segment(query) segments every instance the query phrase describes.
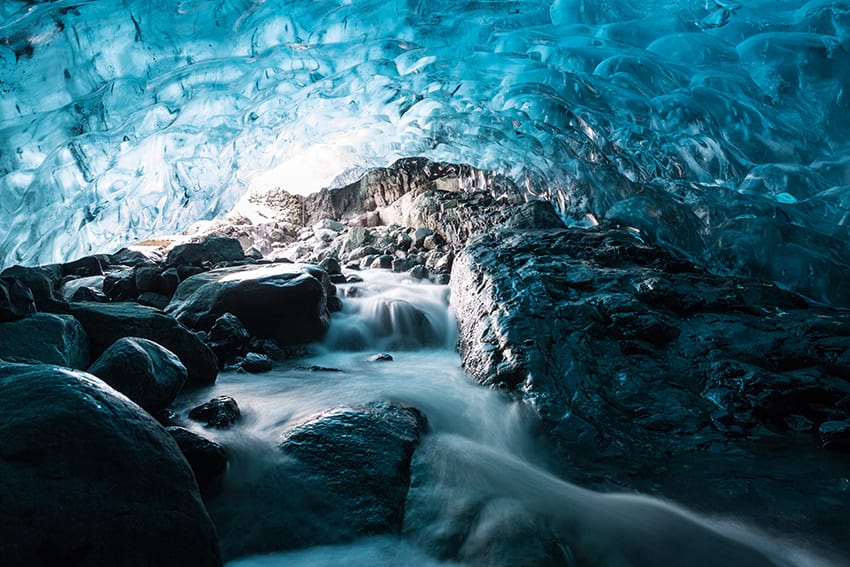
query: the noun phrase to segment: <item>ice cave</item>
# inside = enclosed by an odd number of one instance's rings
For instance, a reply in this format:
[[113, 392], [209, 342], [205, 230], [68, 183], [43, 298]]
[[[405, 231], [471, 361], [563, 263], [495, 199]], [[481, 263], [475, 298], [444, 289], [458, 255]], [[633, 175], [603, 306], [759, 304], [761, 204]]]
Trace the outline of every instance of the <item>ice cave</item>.
[[830, 0], [3, 0], [0, 4], [0, 418], [0, 565], [475, 565], [839, 567], [850, 563], [850, 77], [850, 1]]

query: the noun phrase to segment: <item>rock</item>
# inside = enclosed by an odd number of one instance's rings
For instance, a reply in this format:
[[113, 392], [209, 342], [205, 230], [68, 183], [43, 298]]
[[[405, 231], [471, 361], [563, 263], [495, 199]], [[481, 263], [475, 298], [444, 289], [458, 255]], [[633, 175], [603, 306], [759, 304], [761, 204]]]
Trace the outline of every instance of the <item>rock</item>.
[[76, 302], [85, 301], [102, 302], [106, 301], [106, 296], [101, 292], [89, 287], [81, 287], [76, 290], [70, 300]]
[[850, 420], [842, 421], [828, 421], [821, 424], [819, 428], [819, 432], [824, 448], [831, 450], [850, 451]]
[[272, 368], [272, 361], [270, 357], [264, 354], [249, 352], [246, 355], [240, 365], [241, 369], [249, 373], [261, 373], [270, 371]]
[[415, 230], [413, 234], [413, 245], [420, 249], [424, 247], [424, 243], [427, 237], [431, 236], [435, 233], [432, 229], [424, 227], [420, 227]]
[[[809, 304], [799, 296], [760, 281], [719, 277], [698, 269], [685, 259], [635, 239], [628, 231], [599, 226], [592, 229], [516, 230], [493, 231], [472, 239], [454, 260], [451, 295], [459, 321], [459, 347], [466, 372], [479, 382], [509, 391], [535, 409], [556, 443], [577, 468], [588, 471], [596, 466], [630, 486], [654, 467], [668, 466], [668, 455], [698, 453], [710, 446], [753, 442], [788, 433], [789, 423], [840, 421], [849, 417], [850, 384], [844, 377], [850, 375], [850, 313]], [[620, 464], [633, 463], [633, 470]]]
[[434, 250], [443, 244], [443, 239], [437, 234], [432, 234], [425, 237], [421, 247], [427, 250]]
[[[66, 301], [72, 301], [79, 294], [88, 294], [89, 297], [96, 296], [106, 298], [103, 293], [104, 275], [97, 276], [74, 278], [64, 283], [59, 290], [59, 296]], [[88, 290], [82, 292], [79, 290]]]
[[342, 248], [342, 252], [352, 252], [358, 249], [364, 248], [372, 239], [371, 233], [369, 231], [366, 227], [358, 226], [354, 226], [349, 229], [344, 238]]
[[411, 270], [415, 265], [414, 261], [410, 258], [394, 258], [391, 265], [392, 270], [397, 273], [401, 273]]
[[109, 303], [75, 302], [70, 304], [71, 314], [82, 323], [89, 336], [92, 357], [98, 357], [111, 345], [119, 339], [125, 337], [138, 337], [150, 340], [164, 347], [178, 356], [188, 372], [187, 385], [193, 387], [208, 385], [214, 383], [218, 369], [218, 362], [214, 354], [197, 336], [171, 317], [156, 309], [132, 303]]
[[156, 266], [142, 266], [136, 268], [133, 270], [136, 289], [141, 293], [149, 291], [158, 291], [158, 281], [162, 270]]
[[31, 359], [47, 364], [53, 364], [81, 370], [89, 366], [89, 339], [83, 326], [72, 316], [46, 313], [36, 313], [17, 321], [0, 323], [0, 358], [17, 357]]
[[154, 342], [146, 339], [133, 337], [125, 337], [118, 340], [105, 350], [87, 371], [96, 376], [138, 404], [149, 413], [153, 414], [163, 409], [171, 403], [186, 383], [187, 377], [186, 368], [175, 354]]
[[393, 361], [393, 356], [388, 353], [379, 353], [369, 357], [369, 361], [374, 362], [380, 362]]
[[139, 292], [136, 286], [136, 281], [134, 269], [130, 268], [110, 272], [105, 276], [103, 284], [103, 292], [110, 301], [136, 301]]
[[178, 565], [221, 566], [215, 530], [202, 503], [192, 471], [174, 441], [153, 418], [98, 379], [87, 374], [47, 365], [31, 366], [5, 364], [0, 366], [0, 491], [0, 565]]
[[150, 291], [145, 291], [139, 295], [137, 302], [142, 305], [155, 308], [160, 310], [164, 310], [170, 302], [170, 298], [158, 293]]
[[238, 317], [228, 312], [220, 316], [213, 325], [208, 334], [207, 343], [222, 363], [231, 360], [244, 352], [250, 340], [250, 335]]
[[[177, 274], [180, 281], [184, 280], [190, 277], [204, 272], [205, 270], [200, 267], [191, 265], [187, 265], [183, 264], [176, 267]], [[176, 268], [168, 268], [170, 269], [174, 269]]]
[[168, 297], [172, 297], [178, 286], [181, 279], [177, 269], [175, 268], [169, 268], [161, 272], [158, 283], [158, 288], [160, 293]]
[[96, 256], [88, 256], [68, 263], [62, 264], [62, 271], [65, 276], [71, 275], [79, 277], [83, 277], [100, 276], [104, 274], [103, 269], [103, 265], [109, 263], [108, 257]]
[[218, 269], [191, 277], [181, 283], [166, 311], [192, 329], [205, 331], [209, 330], [217, 318], [228, 312], [237, 316], [252, 335], [262, 338], [271, 338], [285, 345], [304, 344], [321, 338], [330, 323], [326, 302], [331, 286], [324, 271], [314, 266], [299, 264], [280, 263], [261, 266], [245, 266]]
[[113, 266], [120, 265], [134, 267], [150, 265], [154, 265], [156, 263], [149, 256], [139, 251], [126, 248], [122, 248], [117, 252], [109, 256], [108, 265]]
[[176, 442], [180, 450], [193, 471], [199, 487], [202, 492], [218, 477], [227, 469], [228, 458], [225, 450], [221, 445], [184, 428], [177, 426], [169, 426], [165, 428]]
[[63, 301], [56, 296], [55, 291], [58, 287], [64, 274], [61, 265], [49, 265], [36, 267], [13, 266], [5, 269], [0, 275], [8, 280], [13, 279], [18, 281], [30, 290], [38, 311], [63, 312], [67, 307]]
[[173, 267], [184, 265], [200, 266], [205, 263], [216, 264], [221, 262], [243, 260], [245, 256], [241, 245], [237, 239], [224, 237], [209, 237], [201, 242], [177, 245], [169, 251], [166, 260], [166, 267]]
[[195, 421], [202, 422], [207, 428], [227, 429], [241, 419], [241, 414], [237, 402], [232, 398], [228, 396], [220, 396], [192, 409], [189, 413], [189, 418]]
[[394, 256], [387, 254], [382, 254], [373, 260], [370, 265], [370, 268], [375, 269], [392, 269], [394, 260], [395, 260]]
[[36, 304], [31, 289], [15, 278], [5, 277], [0, 277], [0, 322], [13, 321], [24, 317], [37, 311]]
[[412, 268], [410, 272], [411, 276], [417, 279], [427, 279], [429, 276], [429, 271], [425, 266], [421, 265], [417, 265]]
[[516, 229], [541, 230], [548, 229], [559, 229], [564, 228], [564, 223], [553, 208], [551, 202], [540, 200], [532, 200], [514, 208], [506, 224], [507, 228]]
[[341, 274], [341, 267], [339, 262], [337, 258], [332, 257], [328, 257], [323, 260], [319, 263], [319, 267], [326, 271], [330, 276]]
[[364, 406], [336, 408], [317, 415], [284, 433], [280, 445], [281, 451], [297, 460], [295, 480], [303, 494], [312, 496], [316, 501], [306, 503], [307, 509], [321, 514], [307, 516], [300, 527], [303, 531], [301, 546], [334, 542], [365, 535], [400, 532], [410, 477], [410, 461], [415, 448], [426, 427], [425, 417], [417, 410], [386, 403], [372, 403]]

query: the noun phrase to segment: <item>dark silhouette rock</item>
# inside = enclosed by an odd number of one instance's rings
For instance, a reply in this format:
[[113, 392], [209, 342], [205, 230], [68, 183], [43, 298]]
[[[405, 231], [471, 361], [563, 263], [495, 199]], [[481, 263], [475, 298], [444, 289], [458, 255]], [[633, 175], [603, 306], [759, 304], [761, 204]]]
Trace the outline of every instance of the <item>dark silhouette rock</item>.
[[326, 273], [318, 267], [300, 264], [281, 263], [262, 266], [243, 266], [217, 269], [197, 275], [182, 281], [166, 311], [193, 330], [208, 331], [220, 316], [229, 312], [236, 316], [253, 336], [274, 339], [284, 345], [304, 344], [321, 338], [329, 324], [327, 300], [331, 286]]
[[98, 357], [117, 340], [124, 337], [138, 337], [150, 340], [164, 347], [178, 356], [188, 372], [187, 385], [193, 387], [208, 385], [214, 383], [218, 369], [218, 362], [213, 352], [193, 333], [187, 329], [172, 317], [156, 309], [132, 303], [109, 303], [75, 302], [71, 304], [71, 314], [80, 321], [89, 335], [91, 356]]
[[218, 317], [208, 333], [207, 343], [219, 359], [222, 364], [234, 359], [245, 352], [251, 337], [238, 317], [228, 312]]
[[228, 459], [225, 449], [219, 444], [203, 437], [187, 429], [177, 426], [169, 426], [165, 428], [174, 439], [193, 471], [199, 487], [202, 492], [218, 477], [226, 471]]
[[84, 373], [47, 365], [33, 366], [2, 364], [0, 370], [0, 502], [0, 565], [183, 565], [216, 566], [221, 564], [215, 530], [200, 498], [195, 479], [176, 443], [152, 417], [97, 378]]
[[88, 256], [74, 261], [62, 264], [62, 269], [65, 276], [87, 277], [103, 275], [103, 265], [109, 263], [108, 256]]
[[17, 321], [0, 323], [0, 358], [19, 357], [38, 361], [45, 364], [53, 364], [81, 370], [86, 368], [90, 363], [88, 337], [84, 328], [74, 317], [67, 315], [44, 313], [36, 313]]
[[127, 248], [122, 248], [117, 252], [109, 256], [109, 266], [115, 266], [120, 265], [133, 267], [154, 265], [155, 261], [147, 255], [142, 252], [135, 250], [131, 250]]
[[154, 342], [143, 338], [127, 337], [118, 340], [105, 350], [91, 366], [88, 371], [131, 399], [151, 414], [158, 412], [171, 403], [186, 383], [187, 377], [186, 368], [175, 354]]
[[221, 429], [229, 428], [241, 419], [241, 413], [237, 403], [234, 399], [228, 396], [220, 396], [192, 409], [189, 413], [189, 418], [195, 421], [203, 422], [206, 427]]
[[67, 304], [57, 296], [55, 291], [59, 286], [64, 275], [61, 265], [56, 264], [34, 267], [14, 266], [4, 269], [0, 275], [9, 279], [14, 279], [30, 289], [38, 311], [59, 312], [66, 312]]
[[110, 272], [105, 276], [103, 284], [103, 292], [110, 301], [135, 301], [139, 294], [139, 290], [136, 286], [135, 270], [130, 268], [115, 270]]
[[0, 322], [13, 321], [24, 317], [37, 311], [34, 297], [30, 288], [15, 278], [7, 277], [0, 277]]
[[311, 525], [316, 519], [309, 515], [301, 527], [304, 544], [328, 543], [362, 535], [400, 532], [404, 511], [404, 504], [409, 485], [411, 456], [426, 426], [425, 418], [418, 410], [385, 403], [372, 403], [364, 406], [336, 408], [317, 415], [284, 433], [280, 445], [282, 452], [296, 459], [295, 482], [303, 485], [303, 493], [316, 499], [306, 505], [313, 511], [319, 511], [322, 525]]
[[139, 294], [137, 301], [141, 305], [152, 307], [160, 310], [164, 310], [170, 302], [170, 298], [158, 293], [150, 291], [146, 291]]
[[166, 260], [166, 267], [173, 267], [184, 265], [200, 266], [204, 264], [216, 264], [221, 262], [243, 260], [245, 256], [241, 245], [237, 239], [225, 237], [209, 237], [200, 242], [177, 245], [169, 251]]

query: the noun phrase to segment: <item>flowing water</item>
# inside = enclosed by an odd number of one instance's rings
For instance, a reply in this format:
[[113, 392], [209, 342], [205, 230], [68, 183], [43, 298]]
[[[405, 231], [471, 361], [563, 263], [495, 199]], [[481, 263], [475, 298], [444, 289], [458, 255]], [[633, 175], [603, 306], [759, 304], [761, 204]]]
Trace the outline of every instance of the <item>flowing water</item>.
[[[218, 530], [224, 556], [233, 566], [452, 565], [445, 557], [461, 557], [466, 563], [504, 565], [545, 564], [621, 566], [717, 565], [736, 566], [798, 566], [835, 565], [737, 524], [704, 519], [671, 504], [640, 495], [595, 493], [556, 478], [544, 469], [545, 451], [534, 438], [528, 412], [498, 392], [480, 387], [465, 376], [454, 348], [456, 329], [446, 286], [412, 281], [402, 276], [375, 270], [364, 273], [364, 283], [339, 286], [346, 298], [344, 311], [335, 315], [325, 343], [314, 346], [311, 357], [279, 364], [272, 372], [256, 375], [223, 372], [212, 389], [185, 395], [179, 402], [183, 410], [217, 395], [230, 395], [239, 402], [244, 419], [229, 431], [204, 430], [203, 434], [226, 446], [231, 464], [221, 484], [208, 499], [208, 507]], [[285, 551], [277, 544], [302, 523], [323, 523], [305, 508], [288, 480], [293, 465], [277, 448], [281, 433], [324, 409], [374, 401], [393, 401], [419, 408], [428, 418], [429, 430], [416, 452], [402, 536], [371, 537], [341, 544]], [[374, 361], [374, 354], [391, 351], [393, 361]], [[540, 530], [557, 542], [537, 545]]]

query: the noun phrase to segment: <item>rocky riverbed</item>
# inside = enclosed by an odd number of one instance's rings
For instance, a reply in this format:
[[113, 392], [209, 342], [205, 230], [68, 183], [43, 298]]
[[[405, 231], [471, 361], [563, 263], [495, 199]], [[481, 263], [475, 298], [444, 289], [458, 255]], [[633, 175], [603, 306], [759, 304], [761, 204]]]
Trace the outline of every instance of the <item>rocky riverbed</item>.
[[[395, 537], [432, 560], [494, 565], [603, 564], [663, 565], [667, 556], [598, 556], [568, 525], [598, 521], [592, 514], [566, 520], [544, 505], [545, 498], [510, 486], [481, 467], [503, 467], [517, 483], [535, 482], [586, 506], [609, 505], [550, 474], [605, 492], [635, 491], [668, 498], [711, 515], [733, 518], [800, 539], [819, 554], [850, 557], [843, 520], [850, 485], [850, 313], [808, 300], [769, 282], [713, 275], [686, 257], [644, 241], [640, 233], [626, 226], [565, 227], [548, 202], [525, 200], [521, 191], [506, 180], [463, 166], [410, 159], [371, 173], [349, 186], [302, 197], [275, 190], [255, 198], [254, 216], [238, 215], [185, 235], [57, 265], [9, 268], [0, 275], [0, 401], [7, 419], [0, 424], [0, 534], [13, 544], [0, 549], [0, 564], [218, 564], [245, 555], [348, 542], [371, 536]], [[283, 519], [241, 535], [257, 514], [233, 512], [253, 506], [269, 511], [246, 486], [257, 445], [262, 446], [263, 476], [276, 469], [300, 496], [274, 492]], [[439, 398], [424, 385], [421, 391], [398, 386], [379, 364], [414, 382], [452, 364], [455, 338], [466, 383], [458, 397]], [[479, 423], [506, 411], [515, 417], [495, 427], [463, 422], [462, 404], [448, 418], [444, 408], [476, 399], [487, 391], [474, 415]], [[273, 416], [263, 400], [277, 396], [310, 399]], [[652, 503], [648, 512], [681, 525], [690, 515]], [[814, 564], [808, 551], [795, 550], [790, 564]], [[485, 494], [457, 476], [465, 474], [490, 487]], [[735, 545], [760, 550], [754, 539], [734, 539]], [[766, 555], [754, 564], [780, 565]], [[449, 512], [441, 504], [453, 499], [460, 503]], [[458, 452], [479, 459], [465, 464]]]

